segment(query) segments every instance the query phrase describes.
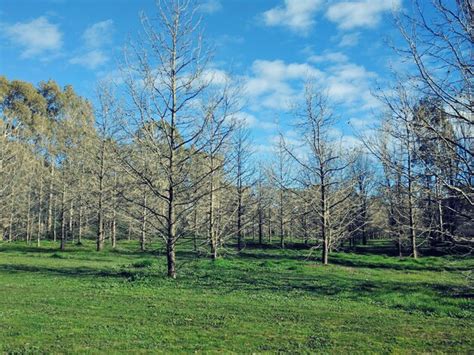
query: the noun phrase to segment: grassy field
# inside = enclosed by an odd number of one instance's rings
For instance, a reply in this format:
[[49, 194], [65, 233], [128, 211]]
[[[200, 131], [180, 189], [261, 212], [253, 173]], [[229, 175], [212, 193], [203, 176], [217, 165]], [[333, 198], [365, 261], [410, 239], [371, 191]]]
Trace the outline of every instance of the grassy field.
[[178, 280], [165, 279], [165, 257], [160, 253], [139, 253], [136, 243], [121, 244], [116, 251], [94, 252], [92, 243], [79, 247], [70, 245], [68, 252], [57, 252], [57, 245], [45, 242], [41, 248], [16, 243], [0, 245], [0, 351], [21, 353], [28, 352], [215, 352], [258, 353], [262, 352], [379, 353], [474, 353], [473, 288], [468, 274], [474, 267], [474, 259], [447, 257], [427, 257], [417, 261], [370, 254], [337, 253], [332, 256], [333, 265], [322, 267], [316, 259], [307, 258], [308, 251], [247, 248], [239, 257], [232, 255], [214, 262], [185, 251], [179, 253]]

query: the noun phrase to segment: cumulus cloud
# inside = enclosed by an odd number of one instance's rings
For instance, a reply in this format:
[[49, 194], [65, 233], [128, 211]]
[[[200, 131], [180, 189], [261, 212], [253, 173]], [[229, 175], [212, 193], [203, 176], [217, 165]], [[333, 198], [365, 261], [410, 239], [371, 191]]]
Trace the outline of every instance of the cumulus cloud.
[[113, 22], [111, 19], [99, 22], [92, 25], [85, 30], [82, 37], [86, 46], [90, 48], [98, 48], [102, 46], [111, 42], [113, 30]]
[[260, 119], [259, 119], [254, 115], [244, 111], [234, 114], [233, 118], [242, 123], [246, 126], [250, 128], [256, 128], [266, 130], [275, 130], [278, 128], [278, 124], [275, 122], [268, 121]]
[[80, 55], [74, 57], [69, 60], [69, 63], [74, 64], [80, 65], [90, 69], [95, 69], [100, 66], [104, 64], [109, 60], [108, 56], [104, 54], [101, 50], [92, 50]]
[[256, 117], [253, 115], [246, 112], [237, 112], [239, 113], [235, 113], [232, 117], [232, 120], [235, 120], [238, 124], [242, 124], [247, 127], [254, 127], [258, 121]]
[[29, 22], [19, 22], [4, 28], [4, 32], [9, 41], [23, 49], [21, 56], [23, 58], [28, 58], [58, 51], [62, 46], [62, 37], [63, 35], [59, 29], [59, 26], [50, 22], [46, 17], [42, 16]]
[[303, 80], [311, 78], [315, 79], [321, 77], [322, 73], [317, 69], [306, 63], [293, 63], [287, 64], [281, 60], [268, 61], [266, 60], [255, 60], [252, 66], [253, 76], [247, 78], [245, 87], [247, 95], [253, 100], [258, 99], [258, 104], [266, 108], [279, 109], [286, 109], [293, 100], [298, 91], [295, 89], [293, 84], [301, 83]]
[[318, 68], [308, 63], [286, 63], [281, 60], [268, 61], [264, 60], [256, 60], [252, 66], [252, 75], [246, 78], [245, 89], [249, 101], [255, 109], [287, 109], [301, 98], [304, 82], [309, 79], [313, 81], [316, 87], [326, 91], [330, 99], [345, 105], [356, 106], [358, 110], [366, 110], [374, 108], [379, 105], [378, 101], [372, 96], [370, 91], [377, 74], [368, 70], [363, 66], [351, 63], [344, 54], [336, 52], [326, 52], [319, 56], [313, 56], [313, 63], [325, 64], [322, 68]]
[[401, 0], [360, 0], [358, 1], [345, 1], [335, 3], [329, 6], [326, 13], [326, 17], [331, 21], [337, 23], [339, 28], [344, 30], [362, 27], [375, 27], [381, 20], [384, 13], [391, 11], [395, 11], [399, 9], [401, 5]]
[[104, 51], [103, 47], [111, 43], [112, 42], [113, 26], [113, 21], [109, 19], [94, 24], [86, 28], [82, 36], [84, 44], [80, 53], [70, 59], [68, 63], [80, 65], [92, 70], [104, 65], [109, 59], [108, 55]]
[[230, 78], [228, 74], [223, 70], [214, 68], [211, 68], [204, 71], [203, 71], [201, 79], [205, 82], [207, 82], [211, 84], [212, 85], [218, 85], [216, 86], [224, 85], [230, 81]]
[[263, 17], [264, 23], [268, 26], [282, 26], [287, 27], [294, 31], [304, 34], [315, 24], [314, 15], [321, 7], [324, 1], [320, 0], [284, 0], [284, 5], [275, 7], [263, 13]]
[[325, 81], [329, 97], [337, 101], [343, 102], [347, 104], [351, 104], [359, 102], [358, 108], [365, 109], [369, 109], [375, 104], [370, 93], [370, 89], [372, 82], [377, 76], [375, 73], [369, 71], [362, 66], [351, 63], [345, 63], [333, 66], [328, 69]]
[[327, 51], [320, 55], [312, 55], [307, 59], [311, 62], [315, 63], [332, 62], [337, 62], [335, 63], [343, 62], [347, 62], [349, 58], [343, 53], [339, 52], [335, 52]]

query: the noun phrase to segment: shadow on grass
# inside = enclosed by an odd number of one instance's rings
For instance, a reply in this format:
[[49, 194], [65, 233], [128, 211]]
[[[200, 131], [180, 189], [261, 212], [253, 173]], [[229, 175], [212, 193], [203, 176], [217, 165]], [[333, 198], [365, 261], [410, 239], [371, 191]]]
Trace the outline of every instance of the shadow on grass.
[[[330, 255], [330, 263], [338, 265], [356, 268], [383, 269], [420, 271], [468, 271], [473, 269], [473, 263], [465, 263], [449, 264], [445, 262], [434, 262], [423, 258], [416, 260], [409, 258], [396, 258], [377, 254], [369, 253], [368, 249], [363, 253], [352, 254], [339, 252]], [[160, 257], [165, 255], [163, 248], [155, 248], [144, 251], [128, 248], [106, 249], [99, 253], [94, 250], [94, 245], [71, 245], [63, 251], [49, 245], [40, 247], [17, 244], [6, 244], [0, 246], [0, 253], [37, 254], [57, 254], [59, 259], [61, 254], [69, 255], [65, 258], [74, 258], [73, 254], [90, 253], [95, 256], [101, 255], [105, 257], [110, 256], [139, 257]], [[287, 249], [282, 249], [273, 245], [267, 245], [262, 249], [257, 249], [258, 244], [248, 244], [246, 249], [235, 255], [230, 259], [280, 261], [284, 260], [320, 262], [319, 252], [304, 251], [304, 243], [289, 244]], [[190, 250], [177, 250], [177, 259], [186, 261], [207, 258], [207, 255]], [[86, 260], [86, 257], [80, 257], [81, 260]], [[290, 246], [296, 248], [291, 250]]]
[[[358, 255], [353, 257], [349, 254], [339, 253], [330, 255], [330, 264], [359, 268], [382, 269], [424, 271], [467, 271], [472, 270], [472, 265], [434, 265], [422, 260], [424, 259], [415, 260], [408, 258], [389, 258], [386, 260], [368, 260], [360, 258]], [[261, 252], [244, 252], [239, 253], [239, 258], [252, 260], [288, 260], [303, 261], [322, 262], [318, 254], [312, 254], [303, 255], [273, 254]], [[371, 257], [380, 258], [381, 256], [377, 254], [372, 254], [366, 253], [364, 257]]]
[[13, 272], [30, 272], [46, 274], [67, 276], [68, 277], [85, 277], [89, 276], [104, 277], [123, 277], [127, 278], [133, 275], [135, 273], [133, 271], [121, 270], [107, 270], [94, 268], [82, 267], [63, 267], [59, 268], [51, 267], [29, 265], [11, 264], [0, 264], [0, 271]]
[[[374, 302], [383, 304], [391, 308], [398, 308], [408, 312], [420, 312], [428, 314], [440, 314], [463, 318], [472, 315], [472, 307], [466, 303], [466, 299], [473, 299], [472, 287], [425, 282], [407, 282], [360, 279], [351, 274], [331, 273], [317, 275], [302, 274], [295, 270], [286, 269], [274, 270], [263, 265], [254, 264], [248, 269], [239, 269], [239, 265], [230, 264], [227, 268], [218, 265], [208, 264], [195, 264], [183, 269], [177, 282], [190, 286], [187, 288], [214, 290], [225, 293], [242, 292], [257, 294], [262, 291], [278, 294], [287, 294], [291, 292], [303, 292], [315, 297], [334, 297], [353, 301]], [[131, 282], [140, 281], [147, 281], [151, 287], [160, 285], [164, 281], [168, 281], [163, 274], [155, 269], [142, 270], [131, 267], [124, 267], [112, 269], [101, 269], [81, 266], [77, 267], [57, 266], [59, 267], [17, 264], [0, 264], [0, 272], [13, 273], [38, 273], [58, 276], [84, 278], [107, 278]], [[456, 302], [461, 302], [464, 306]]]
[[29, 253], [40, 254], [63, 253], [69, 254], [86, 253], [107, 255], [111, 254], [112, 255], [135, 256], [139, 257], [148, 256], [158, 256], [162, 254], [161, 249], [153, 249], [144, 251], [120, 248], [112, 249], [105, 249], [99, 252], [89, 246], [83, 245], [67, 245], [66, 250], [60, 250], [59, 245], [58, 247], [44, 246], [38, 247], [29, 245], [11, 244], [7, 244], [0, 246], [0, 253], [20, 253], [25, 255]]
[[[27, 245], [11, 244], [6, 244], [0, 247], [0, 252], [3, 253], [13, 252], [30, 253], [52, 253], [60, 251], [59, 247], [39, 247]], [[87, 251], [90, 249], [83, 248], [80, 246], [75, 246], [74, 249], [67, 249], [60, 252], [64, 252], [71, 253], [81, 251]]]

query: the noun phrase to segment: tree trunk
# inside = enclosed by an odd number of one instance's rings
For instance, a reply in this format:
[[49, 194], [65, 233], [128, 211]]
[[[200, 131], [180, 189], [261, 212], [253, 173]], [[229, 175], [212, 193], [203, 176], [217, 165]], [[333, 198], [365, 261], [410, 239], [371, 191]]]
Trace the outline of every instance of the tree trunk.
[[27, 205], [27, 209], [26, 236], [26, 243], [28, 244], [30, 243], [31, 235], [31, 187], [30, 185], [28, 192]]
[[197, 207], [195, 207], [193, 213], [193, 250], [196, 254], [197, 250], [197, 235], [198, 231], [197, 222]]
[[242, 183], [239, 177], [238, 188], [238, 199], [237, 220], [237, 250], [240, 252], [242, 249], [242, 219], [243, 215], [242, 204], [242, 186], [241, 188]]
[[77, 245], [81, 245], [82, 243], [82, 236], [83, 230], [82, 226], [83, 222], [83, 212], [82, 201], [80, 201], [80, 205], [78, 215], [78, 234]]
[[113, 250], [116, 246], [116, 219], [117, 215], [116, 211], [117, 205], [117, 188], [118, 186], [117, 173], [115, 173], [114, 178], [114, 189], [112, 203], [112, 211], [111, 232], [111, 241]]
[[213, 157], [211, 152], [210, 162], [211, 166], [210, 167], [211, 171], [210, 178], [210, 185], [209, 208], [209, 224], [208, 229], [209, 227], [208, 233], [210, 241], [211, 247], [211, 256], [212, 260], [216, 260], [218, 256], [217, 234], [215, 230], [214, 219], [214, 200], [215, 196], [214, 189], [214, 162]]
[[53, 220], [52, 224], [53, 232], [53, 241], [56, 242], [57, 240], [56, 220], [56, 209], [57, 203], [55, 200], [53, 207]]
[[65, 197], [66, 193], [65, 184], [63, 184], [62, 198], [61, 203], [61, 233], [60, 250], [63, 251], [65, 250], [66, 234], [66, 230], [65, 211], [65, 207], [66, 209], [65, 202]]
[[12, 242], [13, 238], [12, 236], [13, 234], [13, 230], [14, 212], [14, 207], [13, 203], [14, 199], [12, 197], [11, 202], [11, 207], [9, 223], [8, 240], [8, 242]]
[[171, 237], [169, 240], [168, 238], [167, 249], [167, 256], [168, 276], [171, 278], [175, 279], [176, 277], [176, 271], [175, 266], [176, 262], [175, 249], [175, 245]]
[[173, 182], [171, 178], [170, 185], [168, 191], [169, 195], [168, 210], [168, 223], [167, 250], [167, 254], [168, 276], [171, 278], [176, 279], [176, 270], [175, 266], [176, 260], [175, 251], [176, 235], [175, 212]]
[[407, 130], [407, 150], [408, 154], [407, 161], [407, 169], [408, 169], [407, 173], [408, 179], [408, 202], [409, 224], [409, 229], [411, 246], [412, 256], [415, 260], [418, 257], [416, 241], [415, 219], [414, 214], [413, 190], [412, 179], [412, 163], [410, 137], [411, 137], [410, 132], [408, 127]]
[[70, 237], [70, 239], [74, 244], [74, 225], [73, 221], [74, 213], [74, 207], [72, 198], [71, 197], [69, 212], [68, 229], [68, 233]]
[[104, 218], [103, 213], [104, 185], [105, 163], [105, 141], [102, 139], [100, 148], [99, 169], [99, 188], [98, 195], [99, 193], [98, 200], [98, 209], [97, 213], [98, 215], [97, 228], [96, 251], [102, 251], [104, 244]]
[[272, 225], [271, 212], [271, 208], [269, 208], [268, 213], [268, 239], [270, 245], [272, 242]]
[[326, 189], [324, 176], [324, 172], [320, 169], [321, 182], [320, 193], [321, 193], [320, 200], [321, 215], [320, 219], [321, 229], [321, 236], [323, 241], [322, 260], [323, 264], [326, 265], [328, 264], [329, 246], [328, 234], [326, 229], [327, 225], [327, 217], [326, 194]]
[[[280, 188], [279, 195], [280, 199], [279, 203], [280, 205], [280, 209], [279, 213], [280, 213], [279, 219], [280, 235], [280, 246], [283, 250], [285, 248], [284, 233], [284, 213], [283, 202], [284, 204], [283, 197], [283, 191], [281, 185]], [[283, 181], [283, 176], [280, 176], [280, 181]]]
[[143, 193], [143, 200], [142, 219], [141, 227], [140, 244], [140, 249], [142, 252], [145, 251], [146, 247], [146, 233], [147, 213], [147, 198], [145, 193]]
[[41, 176], [41, 174], [39, 179], [40, 181], [39, 193], [38, 200], [39, 198], [38, 205], [38, 212], [37, 231], [37, 247], [40, 247], [41, 241], [41, 232], [42, 234], [41, 222], [42, 214], [41, 216], [42, 204], [42, 196], [43, 184]]
[[52, 157], [51, 166], [50, 176], [49, 187], [48, 208], [47, 227], [47, 233], [49, 233], [49, 238], [51, 238], [53, 234], [52, 225], [53, 227], [53, 220], [52, 222], [53, 214], [53, 184], [55, 168], [54, 157]]

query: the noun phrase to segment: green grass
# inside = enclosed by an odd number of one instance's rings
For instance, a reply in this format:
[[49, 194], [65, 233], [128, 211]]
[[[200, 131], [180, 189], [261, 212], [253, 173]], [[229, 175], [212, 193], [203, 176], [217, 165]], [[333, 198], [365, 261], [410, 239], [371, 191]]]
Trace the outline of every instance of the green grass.
[[333, 265], [324, 267], [305, 250], [247, 249], [239, 256], [230, 255], [215, 262], [202, 258], [196, 258], [188, 251], [178, 252], [178, 279], [173, 281], [165, 277], [166, 258], [160, 253], [139, 253], [137, 243], [121, 243], [116, 251], [94, 252], [92, 242], [81, 246], [68, 246], [69, 251], [59, 252], [55, 244], [45, 242], [41, 248], [18, 243], [0, 244], [0, 351], [16, 353], [101, 352], [225, 352], [248, 353], [283, 352], [296, 353], [474, 353], [473, 289], [469, 277], [474, 265], [474, 259], [455, 257], [428, 257], [417, 260], [403, 259], [370, 254], [337, 253], [332, 255]]

